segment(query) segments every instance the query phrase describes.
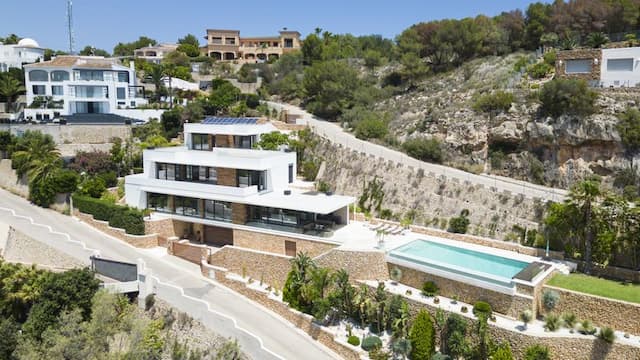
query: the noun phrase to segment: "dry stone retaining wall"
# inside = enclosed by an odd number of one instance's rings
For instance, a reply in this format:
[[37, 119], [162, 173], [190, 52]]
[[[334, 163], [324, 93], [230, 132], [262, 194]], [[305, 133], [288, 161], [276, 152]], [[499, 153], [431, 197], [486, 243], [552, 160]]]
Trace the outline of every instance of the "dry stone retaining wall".
[[257, 231], [253, 231], [234, 229], [234, 246], [240, 247], [282, 255], [286, 255], [285, 248], [285, 241], [296, 242], [296, 253], [304, 252], [311, 257], [315, 257], [337, 246], [337, 245], [319, 241], [305, 240], [292, 237], [263, 233]]
[[126, 233], [123, 229], [111, 227], [106, 221], [95, 220], [92, 215], [83, 213], [76, 209], [75, 208], [73, 214], [85, 222], [101, 231], [119, 239], [135, 247], [146, 248], [156, 247], [158, 243], [157, 236], [156, 234], [142, 235], [131, 235]]
[[291, 267], [290, 261], [291, 257], [282, 255], [276, 255], [259, 251], [239, 248], [232, 246], [225, 246], [209, 256], [209, 263], [212, 265], [225, 268], [234, 273], [248, 276], [257, 281], [263, 281], [277, 288], [281, 288], [285, 284], [287, 276]]
[[329, 251], [319, 256], [314, 259], [315, 263], [319, 266], [328, 268], [334, 270], [345, 269], [349, 274], [350, 280], [354, 281], [359, 280], [372, 280], [383, 281], [388, 280], [389, 276], [385, 255], [383, 251], [358, 251], [344, 250], [337, 248]]
[[[640, 304], [635, 304], [572, 291], [556, 287], [545, 285], [543, 290], [552, 290], [559, 293], [560, 297], [557, 305], [551, 312], [558, 314], [567, 313], [574, 313], [579, 320], [591, 320], [596, 326], [607, 326], [617, 330], [627, 332], [636, 335], [640, 335]], [[542, 305], [540, 307], [540, 312], [547, 312]]]

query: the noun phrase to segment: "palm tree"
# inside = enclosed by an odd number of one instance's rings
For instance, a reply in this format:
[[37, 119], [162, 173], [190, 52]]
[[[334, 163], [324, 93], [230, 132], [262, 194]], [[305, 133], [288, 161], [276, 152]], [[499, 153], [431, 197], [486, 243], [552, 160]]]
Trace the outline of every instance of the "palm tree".
[[152, 65], [151, 70], [148, 72], [147, 77], [154, 85], [155, 89], [155, 93], [156, 101], [160, 102], [161, 90], [164, 86], [162, 79], [165, 74], [164, 69], [162, 65]]
[[12, 104], [16, 96], [25, 91], [25, 87], [19, 81], [8, 74], [0, 74], [0, 95], [6, 98], [6, 112], [12, 112]]
[[587, 275], [591, 272], [592, 262], [592, 247], [594, 238], [593, 211], [593, 204], [601, 194], [599, 183], [590, 180], [586, 180], [575, 185], [570, 191], [568, 202], [577, 208], [580, 209], [584, 226], [584, 255], [585, 267], [584, 271]]
[[312, 259], [304, 252], [299, 252], [295, 258], [291, 259], [292, 266], [294, 271], [296, 275], [296, 279], [299, 284], [303, 284], [306, 283], [309, 277], [310, 273], [315, 266]]
[[45, 173], [42, 172], [50, 169], [50, 165], [56, 163], [60, 157], [60, 153], [56, 148], [56, 146], [51, 137], [36, 133], [27, 132], [24, 136], [27, 138], [25, 142], [18, 145], [18, 150], [14, 152], [12, 157], [15, 161], [17, 166], [16, 171], [19, 177], [28, 174], [31, 179], [35, 179]]
[[339, 306], [345, 316], [351, 316], [353, 312], [354, 294], [354, 289], [349, 280], [349, 275], [344, 269], [340, 269], [335, 273], [334, 277], [334, 281], [340, 304]]

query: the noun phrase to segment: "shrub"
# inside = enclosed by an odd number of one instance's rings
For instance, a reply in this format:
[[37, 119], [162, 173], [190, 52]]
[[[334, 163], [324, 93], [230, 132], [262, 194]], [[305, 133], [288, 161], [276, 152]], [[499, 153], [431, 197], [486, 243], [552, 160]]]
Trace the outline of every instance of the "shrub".
[[360, 345], [360, 341], [359, 337], [355, 336], [356, 335], [351, 335], [350, 337], [349, 335], [347, 342], [352, 345], [357, 347], [358, 346]]
[[441, 147], [440, 141], [434, 138], [429, 139], [423, 138], [415, 138], [406, 141], [402, 145], [403, 150], [410, 156], [423, 161], [428, 161], [436, 163], [441, 163], [443, 160], [443, 153]]
[[117, 186], [118, 181], [117, 180], [117, 176], [115, 172], [113, 171], [106, 171], [108, 172], [103, 172], [97, 175], [97, 177], [103, 180], [105, 184], [106, 187], [113, 187]]
[[548, 314], [545, 318], [545, 329], [546, 329], [553, 332], [557, 331], [561, 326], [561, 322], [559, 316], [558, 316], [554, 314]]
[[598, 334], [598, 337], [606, 342], [611, 344], [615, 341], [616, 337], [615, 333], [613, 329], [609, 327], [603, 327]]
[[373, 138], [382, 139], [386, 135], [388, 131], [387, 122], [383, 118], [378, 116], [379, 117], [367, 117], [357, 122], [355, 129], [355, 134], [357, 138], [362, 139], [369, 139]]
[[590, 89], [586, 81], [575, 79], [555, 79], [546, 83], [540, 91], [539, 97], [542, 104], [541, 109], [543, 114], [555, 117], [563, 115], [571, 115], [588, 116], [595, 112], [594, 102], [598, 96], [596, 92]]
[[376, 336], [368, 336], [363, 339], [361, 347], [366, 351], [368, 352], [374, 349], [383, 347], [382, 346], [382, 342], [380, 338]]
[[544, 290], [542, 298], [544, 307], [548, 310], [553, 310], [556, 306], [559, 300], [560, 296], [558, 292], [553, 290]]
[[562, 315], [562, 319], [566, 327], [571, 329], [574, 328], [577, 321], [576, 315], [572, 313], [565, 313]]
[[464, 213], [461, 213], [461, 215], [457, 217], [454, 217], [449, 220], [449, 226], [447, 230], [448, 232], [455, 233], [465, 234], [468, 230], [468, 227], [470, 223], [470, 221]]
[[467, 313], [468, 312], [468, 308], [466, 306], [462, 306], [461, 308], [461, 312], [463, 313]]
[[553, 70], [553, 66], [552, 66], [545, 62], [541, 62], [533, 65], [527, 68], [527, 72], [531, 78], [536, 79], [540, 79], [545, 77]]
[[500, 91], [496, 91], [495, 93], [483, 95], [476, 99], [473, 105], [473, 109], [478, 112], [491, 113], [499, 113], [508, 111], [511, 107], [514, 100], [513, 94], [508, 92]]
[[317, 175], [319, 170], [319, 166], [315, 161], [310, 160], [306, 161], [302, 164], [302, 172], [304, 180], [309, 181], [314, 181]]
[[422, 294], [429, 297], [436, 296], [439, 290], [439, 289], [436, 283], [432, 281], [428, 281], [423, 284], [422, 289]]
[[514, 359], [510, 346], [508, 342], [504, 342], [506, 343], [501, 343], [492, 353], [490, 357], [491, 360], [512, 360]]
[[128, 234], [139, 235], [144, 235], [144, 227], [143, 212], [136, 209], [129, 208], [124, 206], [117, 205], [105, 200], [95, 199], [89, 197], [74, 195], [73, 198], [74, 205], [80, 212], [93, 215], [96, 220], [108, 221], [110, 226], [124, 229]]
[[543, 55], [543, 59], [545, 63], [551, 66], [555, 66], [557, 58], [557, 54], [555, 50], [550, 50], [552, 51], [548, 51]]
[[525, 329], [527, 325], [533, 318], [533, 314], [531, 310], [527, 309], [520, 314], [520, 320], [524, 323]]
[[591, 321], [587, 320], [583, 320], [580, 324], [578, 331], [582, 334], [585, 335], [592, 335], [596, 333], [597, 329], [592, 325]]
[[396, 266], [394, 266], [390, 271], [390, 277], [393, 281], [398, 282], [401, 280], [402, 276], [402, 270]]
[[473, 314], [478, 317], [481, 315], [485, 315], [488, 319], [490, 317], [492, 313], [492, 309], [490, 304], [486, 302], [482, 301], [478, 301], [474, 304], [473, 309]]
[[151, 293], [152, 294], [148, 294], [145, 298], [145, 310], [148, 311], [154, 306], [155, 302], [155, 294]]
[[551, 359], [548, 347], [537, 344], [526, 347], [524, 360], [551, 360]]
[[410, 329], [408, 338], [411, 343], [411, 351], [409, 359], [430, 359], [435, 352], [435, 332], [432, 319], [428, 312], [424, 310], [420, 310], [415, 319]]
[[71, 193], [76, 191], [79, 179], [79, 177], [76, 172], [69, 170], [64, 169], [60, 169], [55, 171], [54, 175], [51, 181], [51, 185], [54, 191], [58, 193]]
[[102, 194], [106, 189], [106, 185], [103, 179], [99, 177], [93, 177], [86, 180], [81, 184], [80, 189], [80, 194], [87, 195], [93, 198], [100, 198]]

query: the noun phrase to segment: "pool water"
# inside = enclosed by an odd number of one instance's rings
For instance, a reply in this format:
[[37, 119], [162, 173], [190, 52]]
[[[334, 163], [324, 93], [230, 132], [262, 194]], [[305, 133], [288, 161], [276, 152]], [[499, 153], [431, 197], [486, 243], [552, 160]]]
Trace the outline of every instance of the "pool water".
[[398, 258], [447, 270], [476, 278], [485, 274], [488, 275], [485, 280], [493, 282], [496, 280], [505, 284], [509, 283], [512, 278], [529, 265], [529, 263], [491, 254], [485, 253], [463, 248], [425, 240], [417, 240], [393, 250], [389, 255]]

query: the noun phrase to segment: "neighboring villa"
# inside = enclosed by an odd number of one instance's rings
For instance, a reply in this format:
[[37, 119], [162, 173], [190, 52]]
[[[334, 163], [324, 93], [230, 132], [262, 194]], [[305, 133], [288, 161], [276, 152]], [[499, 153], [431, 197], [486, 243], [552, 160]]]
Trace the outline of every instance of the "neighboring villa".
[[287, 52], [299, 49], [301, 46], [300, 33], [296, 31], [282, 30], [277, 36], [255, 37], [240, 37], [240, 31], [236, 30], [220, 30], [208, 29], [205, 38], [207, 41], [207, 45], [201, 48], [201, 53], [217, 60], [233, 60], [243, 62], [252, 62], [265, 61], [278, 58]]
[[27, 102], [27, 108], [24, 115], [27, 120], [45, 121], [61, 117], [70, 117], [87, 114], [91, 115], [102, 114], [118, 114], [144, 120], [138, 113], [123, 109], [134, 109], [139, 106], [147, 104], [147, 100], [141, 96], [142, 87], [138, 85], [134, 68], [132, 62], [130, 67], [123, 66], [115, 59], [93, 56], [58, 56], [51, 60], [25, 66], [25, 82]]
[[0, 72], [6, 72], [10, 68], [22, 68], [23, 64], [32, 63], [43, 61], [45, 49], [41, 48], [35, 40], [27, 38], [19, 40], [18, 44], [9, 44], [5, 45], [0, 42]]
[[561, 51], [557, 53], [556, 70], [557, 76], [564, 78], [577, 78], [587, 80], [592, 86], [599, 87], [635, 87], [640, 86], [640, 47], [628, 47], [624, 48], [590, 49], [579, 49], [567, 51]]
[[[296, 242], [285, 239], [298, 238], [311, 240], [331, 237], [336, 229], [349, 223], [349, 206], [355, 198], [294, 189], [291, 185], [296, 181], [296, 153], [287, 151], [270, 151], [253, 149], [262, 134], [277, 131], [272, 124], [257, 118], [227, 118], [209, 117], [201, 123], [185, 124], [184, 129], [185, 146], [146, 150], [143, 154], [144, 173], [127, 176], [125, 180], [126, 203], [133, 207], [154, 210], [156, 216], [167, 216], [173, 223], [171, 231], [182, 237], [215, 246], [236, 245], [240, 238], [260, 239], [260, 233], [282, 242], [288, 255], [296, 255]], [[182, 229], [174, 230], [177, 225]]]
[[161, 44], [153, 46], [152, 45], [142, 48], [136, 49], [133, 57], [143, 59], [151, 63], [160, 64], [161, 62], [167, 54], [176, 50], [178, 46], [177, 44]]

